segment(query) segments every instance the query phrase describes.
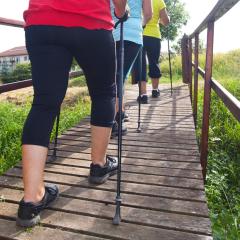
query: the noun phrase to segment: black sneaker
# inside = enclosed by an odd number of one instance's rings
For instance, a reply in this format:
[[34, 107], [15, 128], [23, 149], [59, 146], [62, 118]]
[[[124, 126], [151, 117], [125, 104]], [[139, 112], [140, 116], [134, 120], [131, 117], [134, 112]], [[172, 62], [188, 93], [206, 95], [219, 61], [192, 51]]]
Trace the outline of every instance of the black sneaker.
[[160, 95], [160, 90], [159, 89], [157, 90], [152, 90], [152, 98], [158, 98]]
[[[118, 136], [118, 123], [115, 121], [112, 128], [111, 137], [115, 137]], [[127, 128], [125, 124], [123, 122], [122, 125], [122, 134], [123, 136], [127, 134]]]
[[147, 95], [143, 95], [139, 97], [138, 95], [137, 101], [139, 102], [140, 99], [142, 105], [143, 104], [148, 104], [148, 96]]
[[100, 165], [91, 163], [90, 168], [90, 174], [88, 179], [90, 183], [97, 184], [101, 184], [107, 181], [108, 178], [113, 175], [117, 173], [118, 164], [118, 160], [119, 159], [108, 156], [107, 155], [105, 164], [102, 168]]
[[[129, 122], [129, 118], [128, 114], [124, 111], [123, 113], [122, 111], [122, 121], [125, 122]], [[119, 122], [119, 113], [118, 111], [115, 117], [115, 121]]]
[[22, 199], [19, 204], [17, 220], [16, 221], [17, 225], [24, 227], [31, 227], [39, 223], [40, 221], [40, 212], [41, 212], [46, 208], [58, 197], [59, 193], [58, 187], [55, 185], [48, 185], [46, 186], [45, 187], [45, 194], [43, 198], [40, 202], [36, 203], [26, 202]]
[[125, 111], [121, 114], [123, 114], [123, 122], [129, 122], [130, 121], [129, 116]]

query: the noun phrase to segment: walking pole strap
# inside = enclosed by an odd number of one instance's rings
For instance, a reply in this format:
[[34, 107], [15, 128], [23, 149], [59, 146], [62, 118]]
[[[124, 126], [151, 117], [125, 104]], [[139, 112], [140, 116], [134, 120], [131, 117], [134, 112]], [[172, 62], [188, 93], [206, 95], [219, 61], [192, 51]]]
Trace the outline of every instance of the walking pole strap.
[[114, 14], [115, 16], [118, 20], [115, 24], [114, 28], [118, 28], [117, 27], [119, 24], [124, 22], [128, 20], [129, 16], [129, 12], [130, 11], [126, 10], [124, 15], [123, 16], [119, 18], [116, 14], [114, 10]]

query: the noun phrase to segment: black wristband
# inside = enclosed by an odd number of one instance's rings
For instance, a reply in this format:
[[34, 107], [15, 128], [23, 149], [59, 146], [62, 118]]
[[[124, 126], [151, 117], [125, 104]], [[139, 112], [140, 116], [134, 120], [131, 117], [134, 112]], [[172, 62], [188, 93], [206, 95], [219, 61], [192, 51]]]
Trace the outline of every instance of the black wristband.
[[129, 16], [129, 12], [130, 11], [126, 10], [123, 16], [122, 17], [118, 17], [115, 12], [115, 11], [114, 9], [114, 14], [117, 19], [121, 22], [123, 22], [127, 21], [127, 20]]

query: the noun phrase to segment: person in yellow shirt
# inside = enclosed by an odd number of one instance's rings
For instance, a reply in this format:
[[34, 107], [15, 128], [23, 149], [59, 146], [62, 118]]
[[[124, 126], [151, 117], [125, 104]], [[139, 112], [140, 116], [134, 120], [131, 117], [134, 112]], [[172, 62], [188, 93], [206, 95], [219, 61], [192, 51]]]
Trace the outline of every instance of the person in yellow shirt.
[[148, 103], [148, 99], [146, 86], [147, 80], [147, 70], [146, 57], [147, 55], [149, 66], [149, 72], [148, 74], [152, 81], [152, 98], [156, 98], [160, 96], [160, 92], [158, 88], [159, 84], [159, 80], [161, 76], [161, 70], [160, 72], [159, 62], [161, 47], [161, 40], [160, 23], [164, 26], [168, 25], [170, 21], [167, 13], [166, 6], [164, 0], [152, 0], [153, 8], [153, 15], [152, 19], [148, 22], [146, 26], [144, 26], [143, 39], [142, 63], [142, 74], [140, 74], [139, 69], [139, 63], [142, 61], [136, 61], [135, 68], [134, 68], [136, 80], [141, 79], [141, 96], [138, 97], [138, 101], [144, 104]]

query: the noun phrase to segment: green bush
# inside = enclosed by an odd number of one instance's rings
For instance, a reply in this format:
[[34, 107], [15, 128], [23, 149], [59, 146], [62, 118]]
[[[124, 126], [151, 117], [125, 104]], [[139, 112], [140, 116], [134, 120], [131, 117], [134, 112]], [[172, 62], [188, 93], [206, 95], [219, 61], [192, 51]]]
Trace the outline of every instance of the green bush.
[[20, 81], [30, 79], [31, 77], [31, 65], [26, 63], [27, 64], [17, 64], [15, 70], [12, 72], [6, 72], [2, 73], [1, 78], [2, 83], [8, 83]]

